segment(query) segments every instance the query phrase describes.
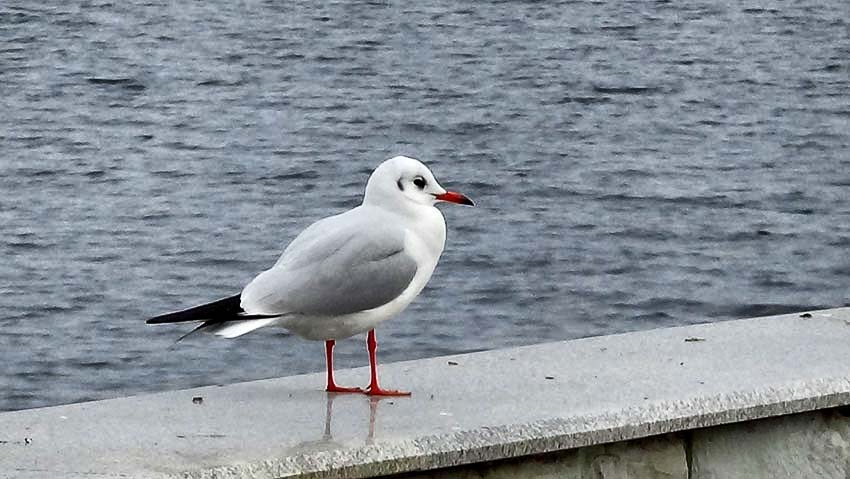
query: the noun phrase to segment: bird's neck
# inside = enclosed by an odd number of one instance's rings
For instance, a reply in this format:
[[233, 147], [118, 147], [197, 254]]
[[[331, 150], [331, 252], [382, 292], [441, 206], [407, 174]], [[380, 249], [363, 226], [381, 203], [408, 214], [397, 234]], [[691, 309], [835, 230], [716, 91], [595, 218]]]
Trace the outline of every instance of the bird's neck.
[[444, 217], [441, 211], [434, 206], [411, 203], [406, 204], [400, 209], [390, 209], [364, 202], [364, 206], [381, 208], [398, 218], [398, 224], [403, 226], [420, 238], [429, 251], [437, 257], [442, 253], [446, 238], [446, 226]]
[[421, 210], [415, 217], [410, 220], [410, 229], [421, 238], [430, 251], [437, 257], [442, 253], [445, 244], [446, 236], [446, 226], [444, 216], [440, 210], [432, 206], [423, 206]]

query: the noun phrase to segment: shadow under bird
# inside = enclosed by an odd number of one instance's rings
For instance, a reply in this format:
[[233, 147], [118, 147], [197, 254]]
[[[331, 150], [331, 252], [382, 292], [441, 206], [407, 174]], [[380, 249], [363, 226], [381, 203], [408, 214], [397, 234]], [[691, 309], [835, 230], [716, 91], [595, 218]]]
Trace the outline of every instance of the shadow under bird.
[[[274, 266], [256, 276], [239, 294], [206, 304], [148, 319], [147, 324], [201, 321], [191, 333], [204, 331], [228, 338], [237, 337], [264, 326], [280, 326], [308, 340], [325, 341], [328, 392], [361, 392], [371, 395], [409, 395], [409, 392], [379, 388], [377, 375], [375, 327], [403, 311], [422, 290], [430, 278], [444, 248], [446, 233], [445, 219], [434, 204], [444, 202], [473, 206], [473, 202], [462, 194], [445, 190], [422, 162], [408, 157], [398, 156], [385, 161], [374, 170], [367, 183], [362, 204], [348, 211], [319, 220], [304, 230], [290, 243]], [[335, 340], [367, 332], [367, 348], [370, 366], [370, 382], [367, 388], [337, 386], [333, 377], [333, 351]]]

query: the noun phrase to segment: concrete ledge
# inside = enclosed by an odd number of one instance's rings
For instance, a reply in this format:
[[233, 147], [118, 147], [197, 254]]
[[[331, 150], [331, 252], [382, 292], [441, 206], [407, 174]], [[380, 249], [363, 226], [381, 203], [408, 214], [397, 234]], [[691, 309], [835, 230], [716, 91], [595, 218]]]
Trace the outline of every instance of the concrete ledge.
[[[665, 329], [391, 364], [382, 368], [383, 384], [412, 389], [414, 397], [376, 400], [357, 395], [328, 395], [321, 391], [323, 375], [308, 375], [0, 414], [0, 477], [178, 477], [191, 478], [366, 477], [461, 467], [538, 455], [655, 436], [648, 444], [655, 444], [671, 433], [850, 405], [850, 307], [815, 312]], [[340, 383], [364, 383], [368, 373], [364, 368], [339, 372]], [[617, 471], [620, 463], [601, 460], [594, 471]], [[700, 452], [689, 451], [687, 464], [708, 464]], [[593, 477], [621, 477], [600, 473]]]

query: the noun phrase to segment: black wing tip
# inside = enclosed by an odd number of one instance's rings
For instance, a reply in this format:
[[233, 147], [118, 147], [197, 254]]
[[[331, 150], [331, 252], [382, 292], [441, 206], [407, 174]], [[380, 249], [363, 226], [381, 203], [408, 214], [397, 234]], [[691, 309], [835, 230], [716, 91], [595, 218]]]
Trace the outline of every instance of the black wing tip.
[[145, 321], [146, 324], [163, 324], [173, 322], [177, 322], [177, 321], [167, 319], [170, 314], [168, 315], [164, 315], [150, 318]]
[[150, 318], [146, 320], [146, 324], [159, 324], [198, 321], [202, 321], [220, 317], [226, 318], [238, 315], [242, 310], [240, 306], [241, 299], [241, 294], [236, 295], [224, 298], [209, 303], [179, 311], [168, 313]]
[[194, 319], [186, 316], [182, 310], [177, 312], [169, 313], [147, 319], [145, 322], [147, 324], [162, 324], [182, 322], [193, 321]]

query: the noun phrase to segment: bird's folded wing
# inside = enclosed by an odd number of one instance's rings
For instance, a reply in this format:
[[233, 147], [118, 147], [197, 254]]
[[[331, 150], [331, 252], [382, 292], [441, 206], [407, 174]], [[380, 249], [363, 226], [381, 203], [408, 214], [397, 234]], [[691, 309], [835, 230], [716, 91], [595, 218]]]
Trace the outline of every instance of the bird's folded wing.
[[417, 262], [405, 250], [404, 231], [398, 228], [388, 228], [383, 225], [374, 225], [374, 228], [343, 228], [325, 231], [325, 235], [316, 235], [311, 241], [301, 242], [296, 249], [288, 249], [283, 258], [271, 269], [259, 274], [242, 292], [242, 307], [251, 314], [302, 314], [314, 316], [337, 316], [377, 308], [395, 299], [409, 286], [417, 271]]

